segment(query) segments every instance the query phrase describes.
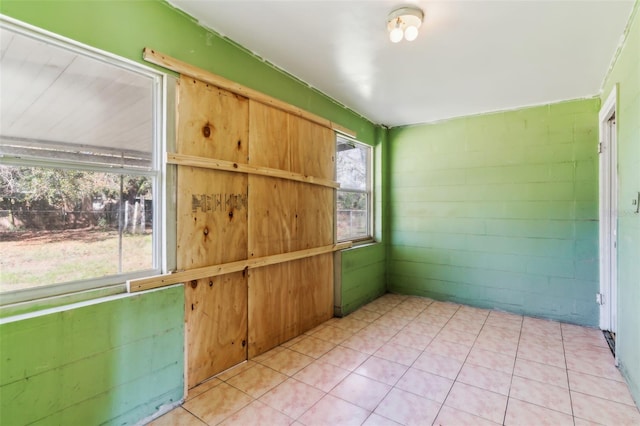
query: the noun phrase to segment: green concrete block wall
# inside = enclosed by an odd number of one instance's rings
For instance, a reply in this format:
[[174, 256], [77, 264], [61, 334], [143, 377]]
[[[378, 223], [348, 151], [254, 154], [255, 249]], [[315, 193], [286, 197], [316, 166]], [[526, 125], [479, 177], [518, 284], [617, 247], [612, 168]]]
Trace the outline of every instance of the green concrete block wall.
[[388, 261], [388, 287], [390, 291], [413, 294], [593, 326], [597, 325], [598, 313], [595, 297], [598, 287], [598, 192], [597, 118], [600, 101], [593, 98], [492, 114], [459, 118], [439, 123], [395, 128], [390, 130], [390, 217], [391, 237]]
[[618, 84], [617, 126], [619, 191], [618, 232], [618, 328], [616, 347], [620, 368], [627, 381], [637, 403], [640, 403], [640, 214], [635, 213], [637, 206], [632, 204], [632, 199], [637, 198], [640, 191], [640, 1], [636, 2], [622, 49], [604, 85], [602, 97], [603, 102]]
[[133, 424], [157, 410], [161, 405], [178, 402], [183, 397], [184, 339], [184, 301], [182, 287], [177, 286], [142, 294], [120, 296], [114, 299], [47, 311], [25, 317], [6, 318], [0, 321], [0, 425], [41, 424]]
[[385, 245], [380, 243], [376, 243], [364, 246], [342, 251], [342, 267], [341, 271], [342, 289], [342, 301], [340, 311], [341, 315], [347, 315], [367, 303], [382, 295], [386, 292], [385, 271]]
[[367, 303], [382, 295], [386, 292], [386, 267], [388, 224], [386, 207], [388, 198], [388, 153], [388, 130], [379, 126], [375, 133], [373, 179], [374, 194], [373, 209], [373, 236], [376, 242], [346, 250], [341, 252], [341, 299], [341, 304], [338, 308], [337, 313], [342, 316], [347, 315]]

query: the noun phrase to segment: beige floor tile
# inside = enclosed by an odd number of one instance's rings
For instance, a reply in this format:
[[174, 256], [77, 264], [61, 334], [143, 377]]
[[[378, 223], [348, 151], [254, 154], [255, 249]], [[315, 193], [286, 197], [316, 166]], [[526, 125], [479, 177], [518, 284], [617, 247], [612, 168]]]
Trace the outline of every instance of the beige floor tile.
[[507, 401], [507, 396], [496, 393], [458, 382], [456, 382], [445, 401], [445, 405], [483, 418], [498, 423], [502, 423], [504, 418]]
[[255, 362], [259, 362], [259, 363], [275, 355], [283, 350], [285, 348], [282, 346], [278, 346], [264, 353], [252, 358], [251, 360]]
[[519, 344], [532, 344], [543, 347], [547, 350], [563, 353], [565, 349], [563, 341], [554, 339], [546, 339], [538, 335], [532, 334], [521, 334]]
[[217, 386], [224, 382], [217, 378], [213, 378], [204, 382], [193, 388], [188, 390], [186, 401], [187, 401]]
[[287, 348], [292, 346], [304, 339], [305, 339], [309, 336], [305, 334], [302, 334], [285, 342], [280, 345], [280, 347], [284, 347]]
[[326, 393], [310, 385], [306, 384], [294, 379], [289, 379], [264, 394], [259, 400], [294, 419], [299, 417], [321, 399]]
[[360, 425], [366, 420], [370, 413], [369, 411], [336, 397], [327, 394], [317, 403], [301, 416], [298, 420], [302, 424], [310, 426], [333, 426], [337, 425], [354, 426]]
[[576, 417], [574, 417], [574, 425], [577, 426], [602, 426], [601, 424], [593, 422], [583, 419]]
[[441, 328], [446, 325], [449, 320], [450, 320], [451, 316], [444, 316], [437, 313], [431, 311], [430, 312], [428, 308], [420, 314], [415, 318], [414, 322], [422, 322], [435, 327]]
[[300, 426], [349, 424], [382, 425], [464, 425], [517, 424], [590, 426], [600, 424], [640, 424], [640, 414], [618, 369], [600, 330], [427, 299], [388, 294], [344, 318], [334, 318], [303, 334], [190, 390], [184, 405], [151, 422], [152, 426], [176, 425], [195, 426], [206, 424], [291, 424]]
[[346, 347], [357, 351], [371, 355], [374, 353], [388, 341], [382, 338], [370, 337], [363, 337], [358, 335], [354, 335], [340, 344], [340, 346]]
[[565, 388], [568, 388], [568, 384], [567, 371], [563, 368], [527, 360], [521, 358], [516, 360], [514, 371], [514, 375]]
[[397, 334], [407, 331], [412, 333], [419, 334], [432, 339], [441, 331], [442, 327], [441, 325], [437, 325], [430, 323], [426, 322], [422, 322], [416, 319], [409, 324], [402, 330]]
[[490, 351], [499, 353], [510, 356], [515, 357], [516, 353], [518, 349], [518, 340], [505, 340], [495, 336], [491, 335], [483, 334], [481, 333], [476, 340], [474, 347]]
[[228, 384], [244, 392], [254, 398], [258, 398], [266, 392], [286, 380], [287, 376], [272, 369], [259, 364], [254, 367], [243, 372], [233, 377], [227, 381]]
[[333, 349], [321, 357], [318, 361], [328, 363], [350, 371], [354, 370], [362, 364], [370, 355], [360, 352], [356, 350], [341, 346], [338, 346]]
[[568, 347], [565, 347], [565, 356], [567, 360], [573, 359], [597, 363], [615, 365], [615, 359], [609, 348], [603, 348], [592, 346], [588, 348], [576, 349]]
[[573, 416], [533, 404], [515, 399], [509, 397], [506, 416], [504, 424], [508, 426], [514, 425], [529, 426], [533, 424], [541, 426], [569, 426], [573, 425]]
[[622, 382], [603, 378], [569, 370], [568, 372], [570, 389], [581, 393], [602, 398], [632, 406], [636, 406], [626, 384]]
[[327, 341], [332, 343], [336, 345], [340, 343], [353, 335], [353, 332], [348, 330], [333, 326], [327, 326], [313, 335], [313, 337]]
[[571, 396], [574, 416], [597, 423], [611, 425], [640, 425], [640, 415], [638, 408], [604, 399], [572, 391]]
[[505, 395], [509, 395], [509, 390], [512, 376], [510, 374], [467, 363], [462, 368], [457, 378], [457, 381], [471, 385], [494, 392]]
[[402, 377], [395, 386], [395, 387], [418, 395], [440, 403], [444, 402], [454, 382], [453, 380], [420, 370], [411, 367]]
[[402, 390], [394, 388], [389, 393], [377, 407], [375, 413], [395, 421], [403, 425], [429, 425], [435, 420], [441, 405], [436, 402]]
[[198, 417], [208, 424], [217, 424], [238, 411], [253, 401], [250, 396], [231, 386], [225, 383], [223, 383], [183, 404], [184, 408]]
[[399, 331], [395, 329], [382, 326], [378, 322], [374, 322], [369, 325], [355, 334], [358, 336], [368, 338], [372, 338], [384, 340], [386, 342], [395, 336]]
[[426, 347], [425, 352], [426, 352], [454, 359], [464, 363], [471, 349], [471, 345], [456, 343], [444, 340], [438, 336]]
[[149, 426], [204, 426], [205, 424], [199, 419], [191, 413], [181, 407], [178, 407], [164, 415], [147, 424]]
[[444, 329], [451, 329], [465, 332], [466, 333], [472, 334], [477, 337], [481, 330], [484, 325], [484, 321], [470, 321], [462, 317], [458, 317], [456, 315], [449, 321], [448, 321], [444, 327]]
[[231, 378], [236, 375], [241, 373], [257, 365], [257, 363], [251, 360], [241, 363], [222, 372], [215, 377], [220, 380], [225, 381]]
[[425, 352], [414, 362], [412, 367], [450, 379], [455, 379], [462, 366], [462, 362], [452, 358], [431, 353]]
[[386, 395], [392, 387], [388, 385], [360, 375], [352, 373], [331, 390], [330, 394], [363, 408], [369, 411], [373, 411]]
[[288, 376], [292, 376], [293, 375], [314, 361], [314, 358], [308, 356], [292, 350], [286, 348], [275, 355], [261, 362], [261, 364]]
[[278, 411], [259, 401], [254, 401], [231, 416], [220, 424], [224, 426], [229, 426], [233, 425], [244, 426], [252, 424], [258, 425], [281, 426], [289, 426], [293, 421], [293, 419]]
[[522, 332], [525, 333], [529, 333], [541, 335], [547, 338], [553, 338], [562, 339], [561, 328], [560, 323], [556, 321], [547, 320], [535, 318], [527, 317], [523, 317]]
[[562, 368], [565, 368], [566, 364], [564, 353], [549, 350], [542, 346], [531, 343], [521, 342], [518, 347], [517, 358], [521, 358], [527, 360], [551, 365]]
[[332, 349], [336, 346], [335, 344], [321, 339], [316, 338], [312, 336], [309, 336], [288, 348], [292, 350], [303, 354], [311, 357], [315, 359], [319, 358], [326, 353]]
[[614, 364], [609, 362], [605, 363], [595, 363], [592, 361], [572, 357], [567, 359], [566, 364], [568, 370], [575, 371], [617, 381], [624, 382], [624, 379], [619, 371]]
[[482, 349], [474, 345], [466, 360], [466, 363], [477, 365], [510, 374], [514, 371], [515, 356], [502, 354]]
[[348, 375], [349, 371], [330, 364], [316, 361], [303, 369], [294, 376], [294, 378], [305, 383], [315, 387], [325, 392], [328, 392]]
[[485, 324], [480, 333], [478, 337], [480, 339], [495, 340], [508, 342], [513, 343], [517, 343], [520, 338], [521, 332], [518, 330], [497, 327]]
[[408, 306], [405, 306], [401, 303], [392, 309], [392, 310], [383, 316], [388, 317], [392, 317], [409, 320], [412, 320], [425, 309], [419, 309]]
[[488, 420], [447, 406], [443, 406], [438, 416], [433, 424], [435, 426], [494, 426], [502, 423], [496, 423]]
[[461, 344], [469, 347], [473, 346], [474, 343], [477, 336], [476, 334], [466, 332], [454, 329], [449, 327], [448, 323], [441, 331], [438, 335], [436, 339], [440, 339], [454, 343]]
[[454, 315], [462, 305], [456, 304], [457, 303], [439, 301], [435, 301], [425, 309], [432, 312], [436, 312], [442, 315], [450, 317]]
[[514, 376], [512, 382], [509, 397], [534, 404], [557, 411], [572, 415], [571, 404], [571, 400], [568, 389], [559, 387], [536, 381], [516, 376]]
[[432, 340], [432, 337], [424, 334], [417, 333], [410, 329], [406, 328], [397, 333], [389, 342], [389, 344], [394, 345], [399, 345], [416, 349], [420, 351], [424, 350]]
[[372, 412], [371, 414], [363, 424], [363, 426], [396, 426], [400, 425], [400, 424], [392, 420]]
[[404, 365], [409, 366], [413, 364], [413, 363], [422, 352], [417, 349], [405, 346], [395, 344], [384, 344], [379, 350], [374, 353], [374, 356]]
[[369, 322], [373, 322], [374, 321], [381, 316], [381, 314], [376, 312], [365, 309], [360, 309], [348, 315], [348, 317], [349, 317], [357, 320]]
[[405, 372], [407, 371], [408, 367], [404, 365], [373, 356], [368, 359], [360, 366], [354, 372], [361, 375], [389, 385], [395, 385]]
[[520, 331], [522, 324], [523, 317], [517, 315], [501, 312], [495, 311], [491, 311], [485, 322], [485, 326], [489, 326], [509, 329], [515, 331]]

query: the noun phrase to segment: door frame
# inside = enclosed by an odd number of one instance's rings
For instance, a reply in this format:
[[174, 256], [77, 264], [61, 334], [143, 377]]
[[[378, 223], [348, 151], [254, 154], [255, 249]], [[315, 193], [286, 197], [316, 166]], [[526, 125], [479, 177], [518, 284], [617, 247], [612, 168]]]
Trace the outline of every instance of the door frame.
[[[599, 112], [599, 228], [599, 248], [600, 292], [597, 299], [600, 304], [600, 329], [616, 333], [617, 329], [617, 249], [616, 251], [618, 190], [617, 171], [617, 133], [611, 134], [610, 119], [616, 117], [617, 93], [619, 87], [615, 84]], [[612, 131], [617, 132], [615, 125]]]

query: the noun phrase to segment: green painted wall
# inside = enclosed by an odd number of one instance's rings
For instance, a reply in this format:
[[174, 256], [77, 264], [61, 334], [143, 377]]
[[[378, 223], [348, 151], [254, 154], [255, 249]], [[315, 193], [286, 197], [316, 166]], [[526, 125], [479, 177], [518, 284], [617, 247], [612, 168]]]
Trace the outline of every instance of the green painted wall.
[[391, 238], [388, 287], [391, 291], [420, 295], [587, 325], [597, 325], [598, 315], [595, 294], [598, 290], [598, 233], [597, 120], [599, 98], [561, 103], [507, 112], [461, 118], [435, 124], [395, 128], [390, 133], [390, 178]]
[[341, 252], [341, 305], [336, 313], [341, 316], [349, 314], [363, 305], [386, 293], [386, 260], [388, 225], [386, 208], [388, 197], [388, 166], [388, 129], [378, 127], [375, 133], [374, 158], [374, 173], [373, 177], [374, 195], [373, 212], [374, 219], [373, 236], [377, 242], [347, 250]]
[[16, 317], [0, 320], [0, 425], [40, 424], [83, 425], [110, 423], [133, 424], [157, 410], [160, 405], [180, 401], [184, 392], [183, 375], [184, 300], [182, 287], [173, 287], [143, 294], [121, 296], [106, 302], [97, 301], [88, 305], [50, 310], [28, 318]]
[[[182, 396], [183, 376], [183, 289], [180, 287], [126, 298], [108, 298], [86, 307], [71, 305], [56, 313], [42, 313], [31, 318], [9, 316], [0, 321], [0, 343], [2, 351], [0, 368], [1, 384], [0, 424], [19, 425], [32, 422], [47, 424], [131, 424], [154, 413], [159, 406], [179, 400]], [[3, 0], [0, 4], [0, 13], [100, 49], [143, 63], [141, 56], [144, 46], [152, 48], [303, 108], [357, 132], [358, 140], [378, 147], [378, 134], [381, 129], [317, 91], [266, 63], [235, 44], [197, 25], [194, 20], [161, 1], [19, 1]], [[360, 255], [360, 250], [384, 256], [374, 247], [350, 251], [345, 262], [350, 267], [345, 276], [345, 292], [348, 298], [354, 293], [368, 294], [367, 286], [372, 285], [374, 294], [379, 291], [384, 260], [375, 262], [378, 273], [372, 276], [367, 268], [359, 267], [360, 260], [371, 266], [370, 257]]]
[[613, 68], [605, 82], [602, 96], [604, 101], [618, 83], [617, 126], [619, 191], [618, 230], [618, 329], [616, 348], [621, 370], [625, 376], [636, 401], [640, 403], [640, 214], [635, 213], [637, 206], [632, 204], [632, 199], [637, 199], [640, 186], [640, 2], [636, 2], [626, 36], [626, 40]]

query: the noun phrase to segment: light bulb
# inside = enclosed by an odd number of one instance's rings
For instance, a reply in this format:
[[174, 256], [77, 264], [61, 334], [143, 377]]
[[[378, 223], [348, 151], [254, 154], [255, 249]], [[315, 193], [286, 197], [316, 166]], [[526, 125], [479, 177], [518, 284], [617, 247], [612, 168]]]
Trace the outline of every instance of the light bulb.
[[418, 28], [414, 26], [409, 26], [405, 29], [404, 34], [404, 38], [408, 41], [412, 41], [416, 39], [418, 35]]
[[402, 29], [397, 26], [390, 32], [389, 36], [392, 43], [397, 43], [401, 41], [403, 37], [403, 33]]

